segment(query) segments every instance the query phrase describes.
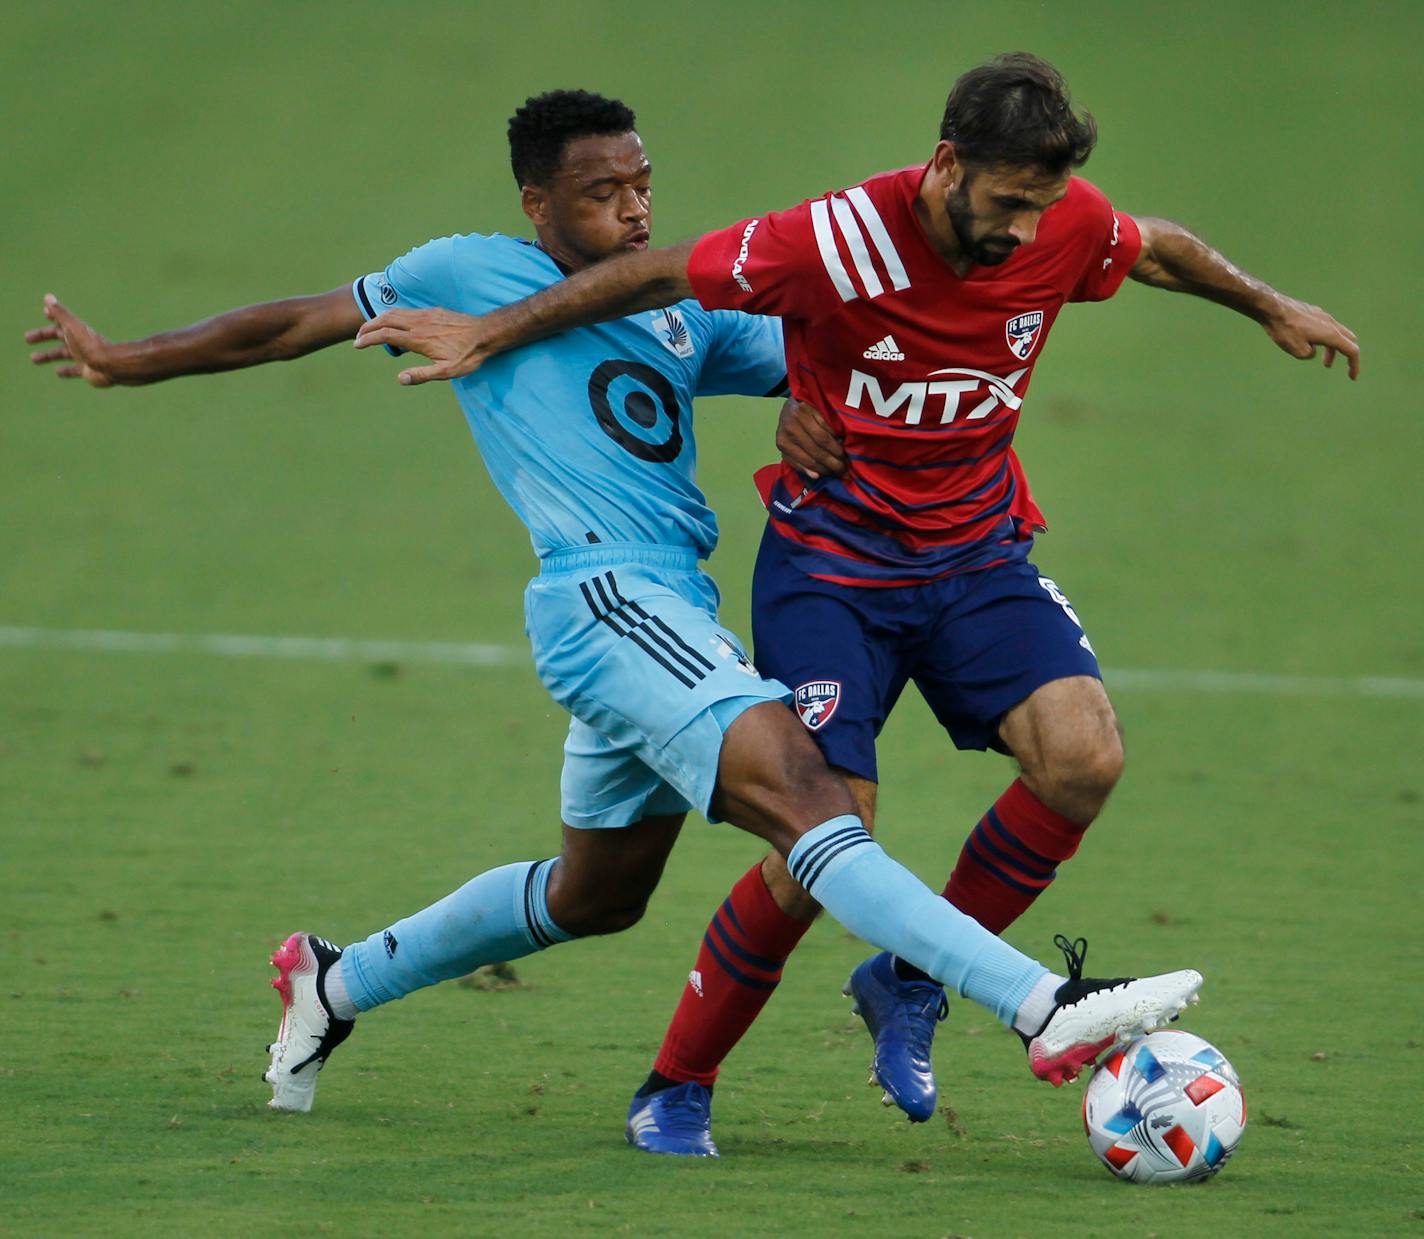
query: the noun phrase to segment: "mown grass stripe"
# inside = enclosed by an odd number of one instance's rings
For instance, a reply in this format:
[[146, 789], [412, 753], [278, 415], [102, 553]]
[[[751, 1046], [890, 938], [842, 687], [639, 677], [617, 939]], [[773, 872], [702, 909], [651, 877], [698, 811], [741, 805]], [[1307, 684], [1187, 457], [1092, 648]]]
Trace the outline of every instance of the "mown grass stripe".
[[[42, 649], [135, 654], [200, 654], [237, 658], [280, 658], [335, 662], [397, 661], [489, 667], [518, 665], [530, 657], [524, 645], [266, 635], [152, 633], [114, 630], [0, 626], [0, 649]], [[1393, 676], [1323, 676], [1172, 669], [1108, 668], [1104, 675], [1109, 690], [1159, 690], [1252, 695], [1424, 699], [1424, 679]]]

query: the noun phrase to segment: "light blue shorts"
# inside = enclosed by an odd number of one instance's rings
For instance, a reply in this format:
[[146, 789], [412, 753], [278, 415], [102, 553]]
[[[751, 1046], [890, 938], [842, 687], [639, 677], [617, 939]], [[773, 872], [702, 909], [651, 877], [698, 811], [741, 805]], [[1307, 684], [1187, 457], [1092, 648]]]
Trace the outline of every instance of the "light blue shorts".
[[765, 701], [790, 702], [791, 694], [781, 682], [763, 679], [750, 664], [737, 637], [717, 622], [718, 590], [690, 550], [639, 545], [600, 544], [558, 551], [546, 557], [525, 595], [526, 626], [539, 676], [555, 700], [574, 716], [566, 743], [561, 792], [563, 822], [577, 828], [623, 828], [646, 816], [682, 813], [694, 807], [709, 817], [724, 731], [746, 709]]

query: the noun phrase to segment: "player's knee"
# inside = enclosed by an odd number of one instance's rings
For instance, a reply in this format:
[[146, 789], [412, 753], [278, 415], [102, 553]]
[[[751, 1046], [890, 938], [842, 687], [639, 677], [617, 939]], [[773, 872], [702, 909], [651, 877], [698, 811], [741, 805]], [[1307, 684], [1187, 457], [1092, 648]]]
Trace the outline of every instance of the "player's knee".
[[647, 900], [624, 896], [594, 901], [590, 900], [565, 911], [558, 923], [567, 932], [579, 937], [608, 935], [622, 932], [637, 924], [646, 912]]
[[1116, 786], [1124, 771], [1125, 755], [1120, 736], [1114, 726], [1091, 736], [1078, 737], [1072, 742], [1054, 747], [1047, 755], [1042, 779], [1049, 792], [1049, 798], [1071, 805], [1078, 811], [1068, 816], [1080, 816], [1086, 812], [1095, 813]]
[[1120, 736], [1115, 728], [1102, 736], [1081, 755], [1076, 775], [1081, 784], [1105, 797], [1113, 790], [1123, 774], [1125, 763], [1125, 755]]

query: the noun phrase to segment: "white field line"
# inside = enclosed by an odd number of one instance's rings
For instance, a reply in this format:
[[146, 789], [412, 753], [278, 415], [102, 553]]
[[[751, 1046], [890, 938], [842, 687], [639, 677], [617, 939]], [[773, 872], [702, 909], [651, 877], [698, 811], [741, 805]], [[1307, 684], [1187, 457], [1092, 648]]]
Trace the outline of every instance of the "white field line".
[[1309, 696], [1424, 699], [1424, 679], [1378, 676], [1340, 677], [1238, 672], [1195, 671], [1159, 669], [1106, 668], [1103, 679], [1110, 689], [1162, 689], [1211, 693], [1229, 693], [1280, 696]]
[[193, 653], [235, 658], [276, 658], [332, 662], [412, 662], [491, 667], [517, 665], [530, 657], [524, 646], [307, 637], [212, 634], [142, 633], [122, 631], [0, 627], [0, 648], [76, 650], [90, 652], [160, 655]]
[[[530, 658], [527, 646], [513, 645], [218, 634], [185, 634], [0, 626], [0, 649], [42, 649], [153, 655], [200, 654], [234, 658], [277, 658], [331, 662], [400, 662], [488, 667], [518, 666]], [[1424, 679], [1379, 676], [1347, 677], [1161, 669], [1108, 668], [1104, 680], [1112, 690], [1160, 690], [1288, 696], [1424, 699]]]

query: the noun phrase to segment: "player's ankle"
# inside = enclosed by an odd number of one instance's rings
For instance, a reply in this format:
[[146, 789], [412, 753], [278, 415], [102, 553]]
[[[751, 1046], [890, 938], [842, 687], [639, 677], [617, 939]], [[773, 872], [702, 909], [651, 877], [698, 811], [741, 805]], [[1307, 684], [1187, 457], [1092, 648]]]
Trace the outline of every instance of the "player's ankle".
[[1021, 1004], [1014, 1017], [1013, 1029], [1025, 1036], [1032, 1037], [1040, 1032], [1052, 1014], [1057, 1004], [1056, 995], [1059, 988], [1068, 979], [1050, 972], [1045, 972]]
[[908, 982], [934, 983], [934, 978], [912, 964], [895, 955], [892, 959], [892, 968], [896, 977], [901, 981]]
[[360, 1012], [348, 991], [342, 962], [339, 958], [326, 974], [323, 985], [325, 1002], [332, 1017], [341, 1020], [354, 1020]]
[[[653, 1070], [635, 1095], [641, 1097], [670, 1088], [674, 1088], [692, 1081], [673, 1078]], [[714, 1087], [714, 1083], [710, 1081], [696, 1081], [703, 1084], [710, 1094]]]

